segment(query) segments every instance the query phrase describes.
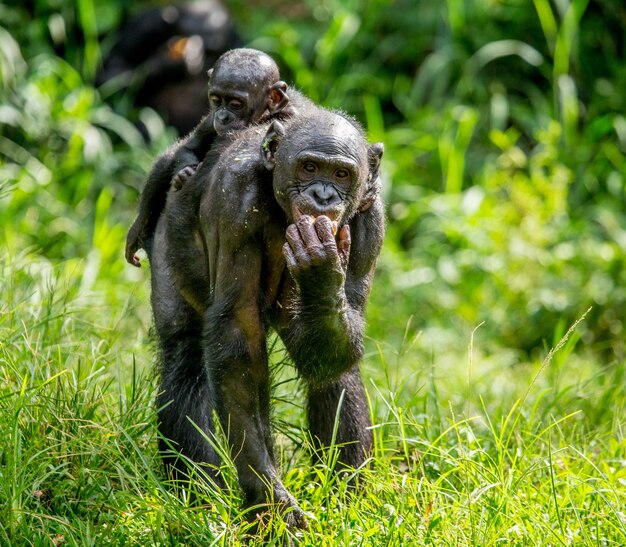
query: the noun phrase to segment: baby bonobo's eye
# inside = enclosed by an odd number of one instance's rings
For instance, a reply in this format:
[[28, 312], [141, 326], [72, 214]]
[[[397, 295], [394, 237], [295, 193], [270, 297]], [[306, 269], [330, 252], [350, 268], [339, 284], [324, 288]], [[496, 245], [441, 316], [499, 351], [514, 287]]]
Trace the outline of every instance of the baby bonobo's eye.
[[229, 101], [229, 105], [232, 110], [239, 110], [243, 109], [244, 105], [243, 101], [242, 101], [238, 99], [232, 99]]
[[210, 102], [212, 106], [219, 107], [221, 104], [221, 99], [219, 96], [215, 95], [211, 95], [209, 98]]

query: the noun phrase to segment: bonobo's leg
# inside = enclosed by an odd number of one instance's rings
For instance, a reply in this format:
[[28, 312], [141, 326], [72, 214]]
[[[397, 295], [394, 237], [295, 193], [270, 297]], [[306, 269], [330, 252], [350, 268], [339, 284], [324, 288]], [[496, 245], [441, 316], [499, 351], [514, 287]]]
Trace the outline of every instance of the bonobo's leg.
[[358, 367], [354, 366], [335, 381], [328, 384], [319, 385], [309, 384], [308, 389], [308, 416], [310, 433], [317, 449], [330, 446], [333, 441], [333, 433], [336, 419], [338, 414], [338, 425], [334, 444], [340, 446], [338, 463], [340, 467], [347, 466], [356, 468], [363, 464], [372, 448], [372, 433], [370, 429], [371, 425], [366, 397]]
[[291, 526], [306, 527], [306, 521], [295, 500], [282, 484], [273, 456], [269, 409], [269, 373], [266, 344], [266, 330], [260, 314], [259, 280], [261, 263], [261, 256], [257, 249], [240, 248], [235, 257], [219, 258], [213, 300], [206, 313], [206, 329], [204, 337], [206, 350], [206, 363], [211, 385], [215, 388], [218, 414], [229, 440], [233, 460], [237, 469], [239, 482], [244, 494], [246, 507], [265, 505], [269, 500], [279, 504], [285, 511], [285, 520]]
[[187, 476], [187, 466], [171, 452], [168, 444], [196, 463], [217, 467], [220, 463], [217, 455], [198, 428], [211, 439], [213, 432], [212, 411], [215, 407], [214, 396], [203, 365], [202, 334], [202, 317], [186, 303], [173, 284], [171, 272], [165, 259], [166, 247], [163, 238], [163, 223], [159, 223], [151, 254], [152, 292], [151, 298], [160, 354], [160, 392], [157, 399], [159, 430], [163, 438], [159, 442], [168, 473], [175, 479], [182, 479]]

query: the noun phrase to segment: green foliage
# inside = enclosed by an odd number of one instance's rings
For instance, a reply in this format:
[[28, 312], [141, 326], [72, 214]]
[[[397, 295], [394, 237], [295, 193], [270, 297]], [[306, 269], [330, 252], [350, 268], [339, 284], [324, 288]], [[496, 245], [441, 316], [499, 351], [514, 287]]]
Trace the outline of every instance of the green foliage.
[[[322, 104], [345, 109], [365, 121], [372, 140], [385, 142], [384, 181], [390, 223], [368, 313], [370, 339], [364, 369], [374, 422], [375, 452], [368, 468], [356, 470], [366, 486], [352, 493], [333, 472], [334, 450], [311, 469], [297, 382], [280, 349], [274, 349], [276, 442], [286, 484], [310, 515], [310, 530], [298, 533], [299, 545], [570, 545], [623, 545], [626, 541], [626, 458], [624, 377], [626, 282], [625, 110], [626, 60], [622, 28], [626, 9], [619, 1], [562, 1], [310, 0], [300, 3], [235, 0], [231, 10], [252, 43], [281, 59], [285, 77]], [[136, 112], [153, 136], [147, 145], [127, 118], [128, 104], [106, 104], [92, 82], [101, 55], [98, 38], [105, 33], [103, 50], [126, 9], [125, 3], [54, 0], [0, 8], [0, 519], [0, 545], [242, 545], [248, 528], [232, 468], [225, 462], [222, 472], [231, 488], [217, 493], [198, 486], [199, 505], [173, 493], [161, 472], [157, 454], [147, 274], [123, 263], [123, 244], [138, 192], [151, 161], [174, 137], [152, 111]], [[250, 544], [282, 545], [286, 531], [277, 511], [270, 511], [266, 538], [251, 538]]]
[[[164, 132], [162, 123], [152, 112], [143, 113], [156, 138], [151, 148], [146, 146], [139, 132], [130, 122], [113, 112], [110, 106], [103, 103], [97, 92], [72, 65], [50, 52], [42, 53], [25, 60], [17, 40], [4, 28], [0, 27], [0, 70], [2, 77], [0, 89], [0, 153], [3, 159], [0, 168], [2, 207], [0, 211], [0, 222], [13, 228], [4, 232], [9, 247], [15, 249], [33, 246], [49, 258], [67, 258], [87, 255], [94, 246], [107, 263], [116, 263], [120, 270], [119, 248], [108, 243], [117, 243], [125, 230], [125, 226], [109, 218], [109, 209], [114, 201], [120, 204], [130, 204], [135, 200], [144, 175], [158, 148], [163, 148], [173, 134]], [[23, 34], [27, 36], [38, 23], [19, 20], [25, 27]], [[1, 12], [0, 24], [14, 22], [14, 14]]]
[[[356, 471], [364, 485], [353, 492], [332, 472], [336, 454], [332, 449], [318, 466], [309, 466], [310, 447], [301, 429], [300, 407], [282, 399], [299, 391], [279, 351], [273, 352], [282, 386], [274, 396], [278, 445], [285, 483], [309, 514], [309, 530], [295, 533], [300, 545], [352, 545], [451, 544], [455, 545], [532, 544], [622, 545], [626, 535], [624, 518], [626, 441], [623, 425], [625, 400], [623, 363], [598, 373], [595, 365], [572, 356], [576, 331], [570, 332], [544, 360], [519, 368], [498, 368], [500, 354], [491, 359], [480, 357], [471, 343], [467, 363], [440, 370], [422, 368], [407, 376], [409, 343], [399, 347], [392, 362], [382, 356], [369, 359], [367, 370], [375, 429], [375, 451], [368, 467]], [[271, 510], [265, 523], [266, 536], [245, 540], [248, 528], [232, 466], [225, 464], [221, 470], [230, 489], [211, 492], [198, 484], [198, 504], [174, 493], [164, 478], [156, 452], [154, 399], [156, 382], [148, 372], [145, 327], [138, 316], [110, 304], [106, 293], [85, 295], [80, 268], [76, 263], [56, 266], [31, 256], [3, 265], [0, 278], [0, 458], [0, 539], [3, 544], [114, 545], [280, 545], [287, 532], [276, 508]], [[129, 293], [134, 282], [121, 282]]]
[[[538, 0], [530, 11], [526, 2], [409, 2], [405, 0], [358, 0], [302, 4], [298, 19], [263, 12], [233, 5], [235, 16], [256, 33], [252, 44], [276, 54], [290, 78], [315, 100], [353, 112], [367, 122], [371, 138], [385, 142], [384, 178], [390, 228], [370, 315], [374, 337], [401, 331], [408, 317], [415, 314], [414, 328], [470, 329], [482, 321], [494, 344], [529, 352], [541, 349], [558, 324], [573, 322], [588, 306], [594, 306], [582, 338], [608, 354], [623, 355], [625, 295], [623, 258], [626, 247], [625, 192], [626, 104], [620, 92], [625, 54], [622, 43], [610, 33], [597, 34], [602, 23], [612, 30], [624, 11], [607, 1], [590, 6], [584, 1], [554, 5]], [[74, 7], [60, 1], [59, 9], [39, 7], [37, 18], [6, 10], [0, 12], [6, 24], [45, 47], [35, 56], [30, 41], [19, 40], [31, 55], [26, 62], [14, 36], [2, 30], [2, 97], [0, 151], [8, 160], [0, 166], [5, 182], [2, 216], [18, 228], [6, 234], [14, 249], [31, 244], [50, 257], [86, 256], [96, 238], [104, 261], [121, 267], [118, 249], [105, 244], [110, 229], [121, 236], [142, 178], [155, 152], [174, 138], [152, 119], [156, 143], [147, 149], [133, 126], [104, 103], [90, 84], [98, 55], [91, 40], [96, 20], [105, 33], [120, 19], [121, 3], [98, 8], [85, 1]], [[85, 36], [85, 45], [77, 48], [68, 29], [77, 27]], [[71, 64], [55, 56], [50, 45], [60, 41]], [[389, 291], [402, 312], [388, 319]], [[103, 210], [107, 206], [126, 205], [113, 218]]]
[[[370, 322], [375, 336], [400, 332], [408, 315], [416, 315], [415, 328], [472, 328], [483, 320], [490, 339], [499, 345], [529, 352], [540, 350], [560, 321], [571, 323], [590, 305], [595, 308], [584, 328], [584, 341], [611, 355], [624, 355], [624, 335], [626, 223], [624, 97], [619, 91], [625, 72], [626, 56], [618, 21], [625, 16], [624, 8], [607, 1], [590, 4], [586, 0], [552, 3], [536, 0], [533, 9], [524, 1], [491, 2], [359, 0], [309, 5], [317, 26], [274, 17], [254, 43], [277, 53], [303, 91], [326, 104], [346, 109], [366, 119], [372, 139], [384, 141], [386, 150], [384, 166], [390, 227], [378, 282], [384, 286], [379, 305], [376, 294]], [[397, 312], [388, 318], [389, 291]]]

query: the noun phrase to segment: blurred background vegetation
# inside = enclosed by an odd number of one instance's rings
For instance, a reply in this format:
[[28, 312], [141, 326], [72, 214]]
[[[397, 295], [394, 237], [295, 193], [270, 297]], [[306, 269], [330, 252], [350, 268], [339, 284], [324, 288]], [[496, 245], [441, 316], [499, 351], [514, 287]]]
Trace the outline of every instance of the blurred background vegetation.
[[[612, 0], [230, 0], [226, 15], [213, 0], [203, 2], [218, 33], [204, 43], [207, 60], [226, 44], [255, 46], [277, 58], [284, 79], [326, 106], [343, 108], [365, 123], [371, 140], [385, 142], [383, 194], [387, 205], [388, 230], [369, 305], [367, 353], [363, 367], [377, 442], [365, 491], [351, 497], [323, 464], [310, 472], [299, 386], [279, 349], [275, 350], [275, 438], [286, 485], [315, 517], [301, 545], [376, 545], [624, 545], [626, 301], [626, 3]], [[128, 20], [156, 6], [168, 20], [173, 14], [161, 0], [0, 0], [0, 545], [241, 545], [242, 528], [238, 489], [207, 494], [207, 504], [198, 511], [167, 491], [157, 455], [153, 350], [150, 338], [149, 271], [128, 266], [123, 257], [124, 242], [147, 171], [156, 156], [177, 138], [173, 113], [160, 108], [154, 96], [163, 82], [152, 78], [149, 60], [127, 73], [116, 73], [115, 51], [125, 58], [163, 54], [171, 60], [193, 44], [171, 34], [164, 49], [147, 39], [141, 54], [118, 37], [138, 38], [146, 29], [127, 30]], [[179, 107], [201, 106], [207, 101], [203, 70], [193, 85], [169, 63], [167, 74]], [[197, 99], [190, 101], [182, 88], [195, 89]]]
[[[263, 0], [232, 0], [227, 6], [242, 43], [267, 51], [277, 59], [285, 79], [325, 106], [343, 108], [366, 124], [371, 140], [385, 142], [384, 189], [389, 225], [368, 314], [370, 349], [396, 347], [421, 332], [417, 350], [426, 362], [443, 353], [459, 356], [476, 326], [483, 354], [497, 353], [508, 363], [526, 362], [553, 344], [589, 307], [593, 308], [577, 331], [580, 351], [603, 363], [620, 361], [625, 353], [626, 268], [626, 159], [626, 5], [612, 0], [446, 0]], [[153, 109], [133, 106], [133, 88], [121, 92], [94, 85], [103, 60], [111, 50], [115, 33], [130, 16], [162, 2], [35, 0], [24, 2], [0, 2], [0, 212], [2, 260], [29, 256], [81, 272], [81, 291], [105, 291], [109, 302], [149, 324], [146, 271], [136, 271], [123, 261], [123, 243], [146, 172], [155, 156], [177, 137]], [[135, 304], [129, 306], [128, 283], [136, 282]], [[20, 275], [41, 275], [31, 268]]]

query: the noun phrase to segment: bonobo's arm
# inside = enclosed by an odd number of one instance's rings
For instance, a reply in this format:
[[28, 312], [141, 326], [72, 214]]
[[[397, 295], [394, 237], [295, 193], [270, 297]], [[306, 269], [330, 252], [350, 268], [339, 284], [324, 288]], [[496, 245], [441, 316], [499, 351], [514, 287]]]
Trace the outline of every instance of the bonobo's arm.
[[209, 114], [204, 117], [190, 134], [181, 142], [176, 151], [174, 158], [174, 176], [172, 182], [176, 189], [180, 189], [185, 182], [196, 172], [200, 164], [208, 152], [215, 141], [217, 134], [213, 125], [213, 114]]
[[135, 266], [140, 267], [140, 261], [136, 255], [137, 249], [144, 248], [147, 252], [146, 246], [150, 244], [153, 235], [159, 218], [165, 206], [167, 194], [172, 184], [178, 189], [195, 173], [200, 163], [211, 147], [216, 137], [216, 133], [213, 127], [213, 119], [211, 113], [203, 118], [193, 131], [183, 139], [176, 143], [161, 155], [157, 159], [152, 167], [141, 195], [138, 210], [138, 215], [127, 235], [125, 256], [127, 261]]
[[[362, 356], [363, 316], [374, 264], [379, 247], [359, 249], [358, 267], [351, 267], [351, 242], [350, 225], [342, 226], [336, 241], [333, 235], [331, 221], [323, 215], [314, 220], [309, 216], [304, 216], [288, 227], [284, 252], [289, 270], [296, 283], [296, 296], [291, 309], [292, 319], [281, 335], [302, 377], [314, 383], [321, 383], [335, 378], [356, 364]], [[360, 248], [365, 240], [361, 235], [363, 229], [358, 225]]]
[[159, 217], [165, 205], [167, 194], [174, 171], [174, 166], [172, 154], [168, 151], [157, 158], [152, 167], [141, 195], [138, 210], [138, 214], [127, 235], [125, 255], [127, 261], [135, 266], [140, 268], [140, 262], [135, 253], [141, 248], [146, 249], [153, 234]]

